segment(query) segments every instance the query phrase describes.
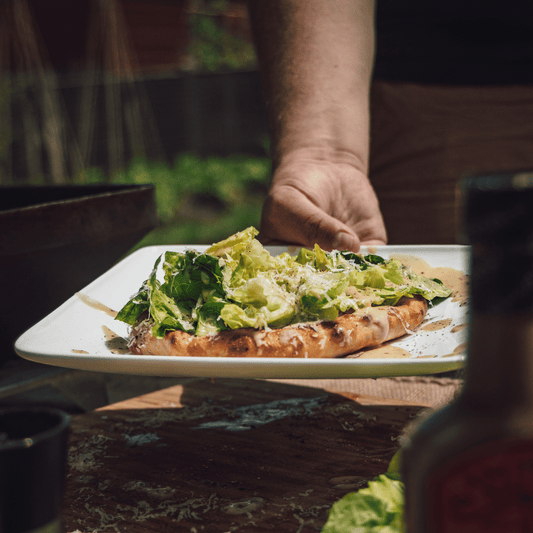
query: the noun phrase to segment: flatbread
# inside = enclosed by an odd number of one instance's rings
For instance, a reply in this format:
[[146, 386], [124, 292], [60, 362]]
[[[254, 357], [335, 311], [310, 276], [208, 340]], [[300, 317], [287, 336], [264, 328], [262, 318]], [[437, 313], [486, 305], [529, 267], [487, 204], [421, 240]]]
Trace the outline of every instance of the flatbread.
[[151, 322], [147, 319], [132, 329], [129, 346], [133, 353], [141, 355], [157, 355], [199, 357], [323, 358], [333, 358], [342, 357], [369, 347], [374, 347], [412, 332], [421, 324], [427, 314], [428, 304], [424, 298], [417, 296], [411, 298], [402, 298], [396, 306], [369, 307], [341, 315], [333, 321], [325, 321], [295, 324], [276, 329], [266, 329], [260, 330], [249, 328], [221, 331], [215, 334], [200, 337], [181, 331], [167, 332], [164, 338], [155, 338], [151, 332]]

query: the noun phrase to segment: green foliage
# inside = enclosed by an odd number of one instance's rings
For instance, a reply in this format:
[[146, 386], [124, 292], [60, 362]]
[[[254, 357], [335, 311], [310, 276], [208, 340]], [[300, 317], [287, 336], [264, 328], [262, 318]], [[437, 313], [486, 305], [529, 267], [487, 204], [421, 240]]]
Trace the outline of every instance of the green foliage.
[[101, 169], [90, 169], [78, 178], [78, 183], [101, 183], [107, 181], [118, 184], [153, 184], [156, 189], [156, 199], [161, 226], [146, 237], [137, 247], [155, 244], [211, 244], [250, 226], [259, 226], [261, 209], [270, 178], [270, 160], [266, 157], [233, 156], [201, 158], [195, 155], [185, 154], [178, 157], [172, 165], [140, 159], [133, 160], [127, 168], [106, 180]]
[[233, 70], [252, 68], [256, 67], [256, 58], [255, 51], [251, 43], [229, 32], [220, 22], [220, 18], [224, 13], [227, 7], [227, 2], [223, 0], [203, 2], [203, 10], [191, 14], [189, 18], [189, 24], [192, 36], [192, 42], [189, 47], [189, 53], [195, 69], [208, 71]]

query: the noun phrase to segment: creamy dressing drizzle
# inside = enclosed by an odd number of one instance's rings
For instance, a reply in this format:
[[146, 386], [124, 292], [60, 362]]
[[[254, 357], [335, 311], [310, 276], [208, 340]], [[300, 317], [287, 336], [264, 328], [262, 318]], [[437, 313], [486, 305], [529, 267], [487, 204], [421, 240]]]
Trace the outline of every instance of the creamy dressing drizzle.
[[465, 324], [458, 325], [452, 328], [451, 331], [453, 333], [458, 333], [460, 332], [467, 327], [467, 326], [466, 322]]
[[265, 344], [264, 337], [265, 339], [266, 333], [264, 330], [260, 330], [256, 332], [255, 332], [253, 336], [256, 346], [259, 348]]
[[448, 319], [444, 319], [432, 322], [429, 323], [421, 327], [421, 330], [428, 331], [437, 331], [445, 328], [451, 325], [453, 319], [449, 318]]
[[468, 297], [468, 293], [469, 275], [459, 270], [447, 267], [431, 267], [424, 259], [406, 254], [391, 254], [391, 259], [396, 259], [400, 261], [405, 265], [409, 267], [416, 273], [431, 279], [436, 278], [440, 280], [447, 287], [453, 291], [451, 298], [453, 302], [458, 302], [462, 305], [466, 305]]
[[355, 312], [357, 313], [370, 318], [370, 326], [373, 330], [377, 342], [382, 342], [388, 335], [389, 331], [388, 308], [375, 308], [369, 307]]
[[467, 343], [463, 343], [455, 348], [453, 354], [454, 355], [459, 355], [461, 354], [466, 353], [467, 345], [468, 347]]
[[110, 316], [114, 318], [117, 316], [118, 312], [106, 306], [100, 302], [89, 297], [88, 296], [78, 292], [76, 294], [81, 301], [85, 304], [99, 311], [101, 311]]
[[102, 327], [106, 340], [106, 344], [112, 353], [117, 354], [127, 354], [131, 352], [128, 347], [127, 340], [111, 330], [111, 329], [104, 325]]
[[[466, 305], [468, 298], [468, 290], [469, 276], [462, 271], [447, 267], [432, 267], [422, 258], [406, 254], [391, 254], [390, 258], [399, 260], [405, 265], [409, 267], [417, 274], [430, 278], [436, 278], [442, 281], [444, 285], [453, 291], [451, 299], [461, 305]], [[361, 358], [365, 359], [384, 358], [408, 358], [412, 356], [410, 352], [400, 347], [391, 345], [385, 345], [374, 348], [369, 348], [347, 356], [347, 358]], [[445, 319], [427, 324], [421, 328], [427, 331], [434, 331], [442, 329], [451, 325], [451, 319]], [[455, 356], [464, 353], [466, 348], [466, 344], [461, 344], [454, 349], [448, 356]], [[452, 333], [458, 333], [467, 326], [467, 323], [453, 327]], [[363, 309], [366, 314], [372, 309]], [[373, 311], [374, 316], [378, 315]]]
[[355, 354], [348, 356], [347, 358], [369, 359], [380, 358], [407, 358], [411, 357], [411, 353], [404, 349], [403, 348], [391, 345], [385, 345], [375, 348], [361, 351]]

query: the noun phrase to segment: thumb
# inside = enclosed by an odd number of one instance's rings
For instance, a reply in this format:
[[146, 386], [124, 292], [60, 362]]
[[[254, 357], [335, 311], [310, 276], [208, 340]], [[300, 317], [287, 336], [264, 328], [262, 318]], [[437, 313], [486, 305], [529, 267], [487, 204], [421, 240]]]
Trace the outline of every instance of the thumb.
[[332, 242], [332, 248], [336, 250], [343, 251], [350, 251], [357, 252], [360, 250], [361, 244], [359, 239], [356, 235], [351, 232], [350, 233], [340, 230], [335, 236]]
[[311, 216], [304, 227], [305, 236], [304, 238], [310, 246], [317, 244], [323, 249], [331, 251], [333, 249], [342, 251], [344, 250], [358, 252], [361, 246], [360, 240], [353, 230], [338, 220], [320, 211], [319, 214], [320, 218]]

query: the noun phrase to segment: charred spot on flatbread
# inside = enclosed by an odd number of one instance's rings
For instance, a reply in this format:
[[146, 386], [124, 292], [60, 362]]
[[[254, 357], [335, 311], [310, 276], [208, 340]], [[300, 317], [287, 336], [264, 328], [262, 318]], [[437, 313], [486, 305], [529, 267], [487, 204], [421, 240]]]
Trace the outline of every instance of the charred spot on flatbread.
[[228, 353], [229, 356], [238, 357], [245, 357], [251, 352], [255, 350], [255, 344], [253, 340], [247, 331], [244, 335], [236, 331], [230, 331], [225, 337], [225, 341]]

